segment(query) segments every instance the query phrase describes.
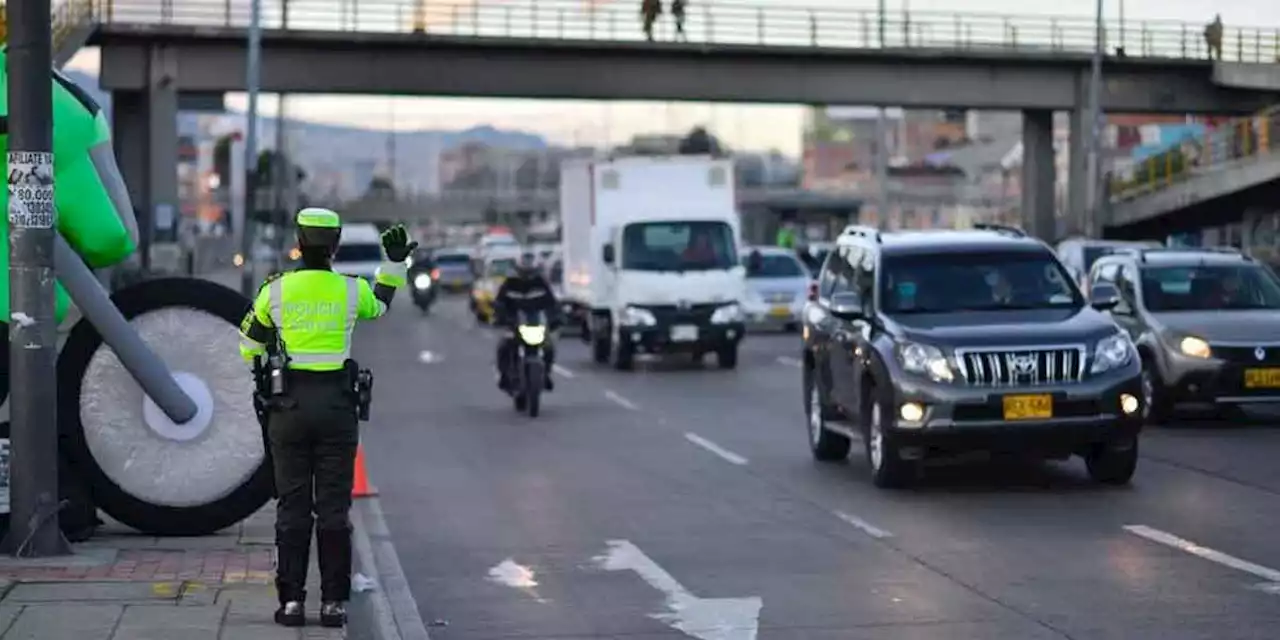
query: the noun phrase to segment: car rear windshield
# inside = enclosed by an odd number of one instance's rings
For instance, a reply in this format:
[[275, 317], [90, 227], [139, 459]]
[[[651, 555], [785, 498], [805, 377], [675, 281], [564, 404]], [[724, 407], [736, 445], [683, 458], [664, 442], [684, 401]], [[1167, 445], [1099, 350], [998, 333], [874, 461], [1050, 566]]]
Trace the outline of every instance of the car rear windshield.
[[335, 262], [374, 262], [381, 261], [382, 257], [382, 253], [380, 245], [376, 244], [369, 244], [354, 243], [350, 244], [342, 244], [339, 246], [334, 259]]
[[753, 255], [749, 255], [743, 259], [743, 264], [747, 271], [747, 278], [794, 278], [803, 277], [807, 274], [797, 258], [788, 255], [766, 254], [760, 254], [758, 260], [753, 260]]
[[887, 256], [882, 260], [881, 287], [881, 307], [886, 314], [943, 313], [988, 310], [1022, 310], [1056, 308], [1079, 308], [1084, 302], [1062, 265], [1050, 254], [1034, 252], [997, 253]]
[[437, 254], [435, 260], [438, 265], [464, 265], [470, 263], [470, 257], [465, 254]]
[[1149, 311], [1158, 312], [1217, 310], [1280, 309], [1280, 282], [1270, 270], [1257, 264], [1242, 265], [1209, 265], [1174, 267], [1148, 267], [1141, 269], [1143, 303]]

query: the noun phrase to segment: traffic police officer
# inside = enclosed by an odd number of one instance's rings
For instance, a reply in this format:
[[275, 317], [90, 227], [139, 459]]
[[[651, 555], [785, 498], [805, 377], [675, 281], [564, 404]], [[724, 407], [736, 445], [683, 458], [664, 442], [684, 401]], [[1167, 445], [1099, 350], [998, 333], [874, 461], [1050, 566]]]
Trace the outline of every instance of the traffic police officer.
[[313, 524], [315, 529], [321, 584], [321, 625], [340, 628], [346, 621], [345, 604], [350, 594], [351, 546], [350, 510], [355, 457], [358, 443], [354, 364], [350, 359], [354, 325], [359, 320], [379, 318], [388, 310], [396, 289], [405, 283], [406, 259], [415, 247], [401, 225], [381, 234], [386, 261], [380, 266], [372, 286], [366, 280], [333, 273], [330, 266], [342, 231], [339, 214], [327, 209], [305, 208], [296, 217], [298, 246], [302, 255], [302, 268], [269, 278], [260, 289], [241, 326], [241, 354], [247, 361], [263, 357], [271, 344], [283, 355], [280, 385], [269, 406], [267, 434], [273, 459], [278, 501], [276, 532], [278, 559], [276, 583], [280, 605], [274, 616], [277, 625], [302, 626], [305, 622], [303, 602]]

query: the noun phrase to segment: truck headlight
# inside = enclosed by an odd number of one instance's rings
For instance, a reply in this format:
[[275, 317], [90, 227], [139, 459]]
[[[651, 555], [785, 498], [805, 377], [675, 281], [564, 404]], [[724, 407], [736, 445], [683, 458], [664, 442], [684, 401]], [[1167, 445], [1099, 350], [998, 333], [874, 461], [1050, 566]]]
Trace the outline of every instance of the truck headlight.
[[937, 347], [911, 342], [905, 342], [899, 344], [896, 350], [899, 361], [906, 371], [927, 376], [936, 382], [950, 382], [954, 380], [954, 371], [946, 356]]
[[432, 283], [431, 277], [426, 273], [416, 275], [413, 281], [414, 287], [419, 290], [425, 290], [431, 287]]
[[656, 325], [656, 319], [654, 315], [651, 311], [641, 308], [628, 306], [624, 308], [621, 316], [620, 323], [625, 326], [652, 326]]
[[739, 322], [743, 320], [743, 314], [741, 306], [736, 303], [731, 303], [720, 307], [713, 312], [710, 319], [711, 323], [716, 324], [725, 324]]
[[1128, 364], [1133, 358], [1134, 348], [1128, 334], [1119, 333], [1100, 340], [1096, 346], [1090, 373], [1096, 374], [1119, 368]]

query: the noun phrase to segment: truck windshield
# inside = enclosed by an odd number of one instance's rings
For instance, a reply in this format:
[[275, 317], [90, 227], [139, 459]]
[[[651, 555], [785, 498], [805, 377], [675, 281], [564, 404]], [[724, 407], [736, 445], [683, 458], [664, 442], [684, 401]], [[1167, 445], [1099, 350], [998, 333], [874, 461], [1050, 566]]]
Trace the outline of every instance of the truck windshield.
[[881, 276], [881, 305], [885, 313], [946, 313], [985, 310], [1018, 310], [1080, 307], [1084, 302], [1063, 267], [1051, 255], [1026, 252], [1002, 253], [888, 256], [884, 258]]
[[1149, 267], [1141, 270], [1143, 302], [1150, 312], [1164, 312], [1216, 310], [1280, 309], [1280, 283], [1268, 269], [1258, 265], [1236, 266], [1202, 266], [1187, 267]]
[[730, 269], [738, 264], [733, 231], [727, 223], [713, 221], [655, 222], [630, 224], [624, 230], [622, 240], [621, 268], [625, 270], [652, 271], [681, 271]]
[[382, 251], [380, 245], [374, 244], [353, 243], [351, 244], [340, 244], [334, 258], [334, 262], [378, 262], [382, 260]]

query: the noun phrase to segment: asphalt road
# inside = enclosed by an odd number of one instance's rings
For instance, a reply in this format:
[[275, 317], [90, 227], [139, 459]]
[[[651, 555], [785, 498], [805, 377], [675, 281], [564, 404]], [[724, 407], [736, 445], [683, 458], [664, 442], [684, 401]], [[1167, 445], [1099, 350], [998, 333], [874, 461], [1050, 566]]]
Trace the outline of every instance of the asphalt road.
[[1146, 431], [1138, 475], [1130, 488], [1105, 488], [1089, 483], [1080, 461], [1014, 466], [975, 465], [933, 470], [916, 489], [886, 492], [870, 486], [860, 448], [847, 464], [821, 465], [809, 457], [802, 411], [797, 336], [751, 336], [735, 372], [674, 362], [644, 364], [625, 374], [592, 364], [586, 347], [575, 338], [561, 339], [557, 386], [537, 420], [518, 415], [494, 385], [492, 333], [474, 326], [457, 298], [446, 300], [427, 318], [400, 299], [389, 318], [358, 330], [358, 356], [376, 370], [374, 420], [363, 434], [370, 470], [410, 587], [435, 640], [701, 637], [708, 640], [740, 640], [761, 639], [1024, 640], [1048, 639], [1274, 639], [1280, 635], [1280, 568], [1280, 463], [1280, 420], [1239, 425], [1195, 423]]

